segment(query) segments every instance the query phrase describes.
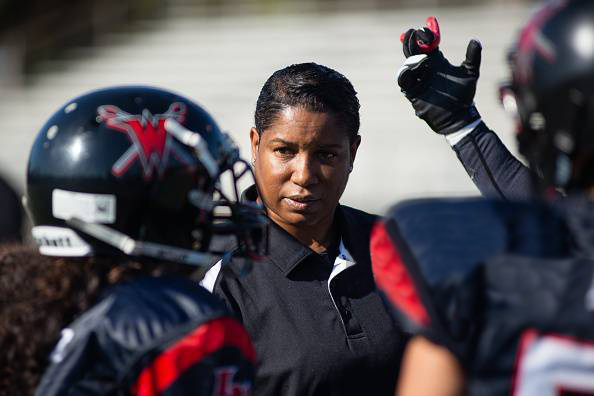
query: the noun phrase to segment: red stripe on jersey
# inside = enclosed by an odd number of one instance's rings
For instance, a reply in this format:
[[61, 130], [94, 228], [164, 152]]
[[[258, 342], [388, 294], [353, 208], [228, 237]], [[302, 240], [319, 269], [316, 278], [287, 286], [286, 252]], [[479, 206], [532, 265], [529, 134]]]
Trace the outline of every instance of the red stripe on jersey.
[[165, 350], [147, 367], [142, 371], [132, 388], [132, 394], [140, 396], [158, 396], [169, 387], [186, 371], [194, 365], [199, 364], [204, 357], [225, 347], [234, 347], [240, 350], [244, 358], [253, 363], [255, 362], [255, 351], [244, 328], [235, 320], [228, 318], [222, 318], [205, 323]]
[[403, 262], [399, 253], [391, 242], [383, 223], [378, 223], [374, 228], [371, 235], [371, 254], [373, 271], [377, 285], [383, 291], [391, 302], [395, 306], [404, 313], [411, 319], [422, 326], [427, 326], [430, 322], [430, 318], [418, 294], [411, 276]]

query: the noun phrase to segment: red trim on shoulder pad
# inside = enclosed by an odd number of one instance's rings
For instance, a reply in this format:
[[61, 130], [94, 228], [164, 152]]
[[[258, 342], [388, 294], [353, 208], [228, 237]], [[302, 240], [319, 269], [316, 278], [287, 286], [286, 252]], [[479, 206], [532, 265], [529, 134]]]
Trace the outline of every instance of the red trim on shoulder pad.
[[377, 223], [372, 232], [370, 245], [373, 271], [377, 285], [386, 295], [392, 304], [420, 326], [427, 326], [430, 322], [430, 318], [421, 300], [413, 282], [412, 278], [403, 262], [399, 253], [393, 245], [387, 232], [384, 223]]
[[221, 318], [203, 324], [164, 351], [147, 367], [141, 372], [136, 382], [131, 389], [132, 394], [142, 396], [156, 396], [161, 394], [170, 386], [186, 371], [194, 365], [199, 363], [204, 357], [225, 347], [234, 347], [240, 350], [245, 359], [253, 363], [255, 362], [255, 351], [244, 328], [236, 320], [229, 318]]

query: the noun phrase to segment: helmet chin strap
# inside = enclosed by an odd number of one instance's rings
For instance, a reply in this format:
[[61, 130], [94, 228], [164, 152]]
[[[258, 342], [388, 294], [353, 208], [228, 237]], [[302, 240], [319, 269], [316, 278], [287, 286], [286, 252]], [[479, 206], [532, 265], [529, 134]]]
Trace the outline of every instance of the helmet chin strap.
[[189, 250], [151, 242], [141, 241], [137, 241], [120, 232], [101, 224], [86, 222], [78, 218], [71, 218], [65, 221], [71, 227], [95, 238], [117, 249], [130, 256], [141, 256], [176, 262], [201, 267], [209, 267], [220, 257], [216, 255]]

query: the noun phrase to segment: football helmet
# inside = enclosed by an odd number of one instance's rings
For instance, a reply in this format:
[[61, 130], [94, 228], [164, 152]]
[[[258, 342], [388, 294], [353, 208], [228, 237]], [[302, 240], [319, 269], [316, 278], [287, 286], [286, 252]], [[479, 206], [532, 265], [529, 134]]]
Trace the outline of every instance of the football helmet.
[[510, 52], [511, 82], [501, 87], [501, 98], [505, 108], [512, 111], [517, 117], [519, 150], [529, 161], [544, 182], [544, 187], [559, 187], [569, 190], [576, 188], [580, 189], [594, 184], [594, 2], [587, 0], [557, 0], [548, 2], [536, 11], [521, 31], [517, 42]]
[[[112, 87], [85, 94], [64, 104], [42, 127], [31, 149], [27, 171], [27, 188], [25, 203], [34, 225], [32, 232], [42, 254], [55, 256], [126, 255], [154, 258], [196, 265], [210, 265], [215, 258], [209, 250], [210, 242], [215, 233], [234, 234], [238, 241], [237, 255], [253, 257], [265, 254], [267, 241], [266, 220], [261, 208], [249, 203], [240, 203], [236, 185], [239, 178], [252, 173], [249, 165], [239, 158], [238, 150], [229, 137], [221, 132], [212, 117], [198, 105], [180, 95], [157, 88], [138, 87]], [[231, 172], [234, 185], [231, 198], [220, 189], [219, 178], [225, 172]], [[217, 206], [227, 206], [225, 214], [217, 216]]]

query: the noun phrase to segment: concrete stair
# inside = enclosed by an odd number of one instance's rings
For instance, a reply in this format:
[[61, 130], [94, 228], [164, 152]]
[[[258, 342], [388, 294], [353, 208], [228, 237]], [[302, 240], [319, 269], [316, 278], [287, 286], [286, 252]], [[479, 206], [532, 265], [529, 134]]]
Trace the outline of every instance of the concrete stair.
[[193, 98], [211, 112], [223, 128], [230, 131], [240, 146], [244, 157], [249, 158], [248, 133], [253, 123], [253, 111], [260, 87], [273, 71], [291, 63], [314, 61], [337, 69], [350, 79], [359, 93], [362, 125], [360, 132], [363, 140], [343, 202], [373, 212], [381, 212], [398, 199], [422, 195], [478, 194], [444, 139], [431, 133], [421, 120], [416, 119], [410, 106], [397, 87], [394, 76], [403, 59], [399, 41], [400, 33], [408, 28], [422, 25], [427, 16], [436, 14], [442, 27], [442, 49], [453, 64], [462, 62], [469, 38], [479, 38], [483, 44], [483, 63], [476, 103], [484, 119], [511, 148], [515, 148], [510, 121], [498, 104], [495, 87], [506, 75], [504, 53], [529, 10], [524, 6], [505, 3], [484, 6], [456, 8], [436, 8], [314, 14], [214, 17], [195, 17], [185, 8], [172, 9], [169, 18], [151, 22], [134, 33], [104, 37], [96, 47], [75, 49], [69, 59], [43, 64], [43, 71], [28, 86], [8, 88], [0, 95], [0, 114], [3, 142], [0, 146], [0, 167], [22, 190], [29, 148], [39, 128], [50, 114], [72, 97], [89, 90], [110, 85], [133, 84], [155, 85], [178, 91]]

